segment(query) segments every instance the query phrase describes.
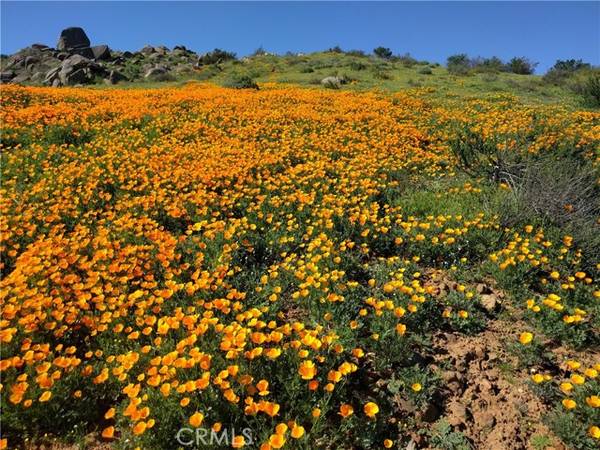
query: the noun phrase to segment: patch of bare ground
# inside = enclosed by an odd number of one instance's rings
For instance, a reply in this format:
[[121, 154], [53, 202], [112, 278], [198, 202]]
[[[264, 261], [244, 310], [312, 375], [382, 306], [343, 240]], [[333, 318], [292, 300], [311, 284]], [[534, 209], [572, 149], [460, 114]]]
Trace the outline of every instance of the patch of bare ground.
[[[447, 332], [439, 332], [433, 339], [435, 364], [440, 367], [444, 390], [444, 411], [441, 416], [458, 431], [462, 432], [475, 449], [490, 450], [539, 450], [540, 446], [534, 446], [531, 439], [537, 436], [545, 436], [550, 444], [545, 449], [563, 450], [567, 449], [543, 422], [543, 418], [550, 410], [529, 388], [528, 384], [531, 374], [519, 366], [517, 358], [506, 350], [508, 343], [514, 342], [519, 333], [526, 328], [517, 310], [512, 309], [506, 300], [504, 293], [496, 289], [487, 282], [474, 285], [484, 309], [491, 314], [485, 330], [475, 335]], [[432, 278], [438, 295], [443, 297], [447, 291], [456, 287], [456, 283], [450, 280], [444, 274], [437, 272]], [[567, 360], [558, 356], [557, 360]], [[503, 314], [497, 314], [502, 308]]]
[[[442, 376], [447, 392], [445, 417], [448, 422], [467, 437], [476, 449], [511, 450], [532, 449], [531, 438], [535, 435], [553, 436], [551, 432], [542, 422], [543, 417], [549, 410], [534, 393], [530, 391], [526, 384], [529, 374], [515, 370], [516, 362], [504, 349], [504, 341], [514, 337], [514, 325], [499, 320], [490, 322], [486, 331], [474, 336], [467, 336], [449, 333], [440, 334], [434, 339], [437, 352], [436, 360], [440, 365], [451, 368], [442, 372]], [[566, 449], [557, 439], [552, 439], [554, 443], [551, 449]]]

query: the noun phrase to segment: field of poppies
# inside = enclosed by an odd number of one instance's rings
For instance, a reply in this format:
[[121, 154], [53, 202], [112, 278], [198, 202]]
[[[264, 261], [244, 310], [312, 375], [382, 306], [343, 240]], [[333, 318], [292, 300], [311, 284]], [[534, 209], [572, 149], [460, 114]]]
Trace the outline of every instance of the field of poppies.
[[[161, 89], [111, 89], [2, 87], [1, 283], [1, 448], [142, 448], [368, 449], [393, 448], [597, 449], [600, 444], [600, 232], [599, 215], [600, 113], [554, 105], [526, 104], [508, 94], [473, 98], [439, 98], [428, 88], [394, 93], [357, 93], [265, 84], [258, 91], [228, 89], [192, 82], [186, 86]], [[486, 424], [477, 411], [483, 403], [495, 414]]]

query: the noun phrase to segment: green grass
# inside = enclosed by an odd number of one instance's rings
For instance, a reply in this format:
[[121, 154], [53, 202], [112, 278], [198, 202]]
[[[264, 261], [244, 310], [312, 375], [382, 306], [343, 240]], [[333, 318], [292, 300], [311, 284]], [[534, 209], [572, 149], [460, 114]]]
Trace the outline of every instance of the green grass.
[[[197, 70], [191, 75], [185, 75], [173, 81], [165, 82], [139, 82], [118, 84], [118, 88], [149, 88], [183, 86], [189, 80], [207, 81], [223, 86], [232, 76], [247, 75], [259, 83], [273, 82], [303, 86], [320, 86], [320, 80], [328, 76], [344, 76], [352, 81], [342, 87], [342, 90], [395, 92], [415, 88], [426, 88], [433, 97], [450, 99], [481, 98], [491, 96], [514, 95], [525, 103], [538, 104], [560, 104], [571, 107], [581, 107], [581, 100], [578, 95], [568, 89], [547, 83], [538, 75], [520, 75], [509, 73], [475, 73], [465, 76], [451, 75], [443, 66], [421, 62], [408, 67], [401, 61], [389, 61], [369, 56], [364, 57], [326, 52], [319, 52], [300, 56], [261, 55], [221, 64], [218, 68], [213, 65], [205, 66]], [[431, 74], [422, 73], [424, 68], [430, 68]]]

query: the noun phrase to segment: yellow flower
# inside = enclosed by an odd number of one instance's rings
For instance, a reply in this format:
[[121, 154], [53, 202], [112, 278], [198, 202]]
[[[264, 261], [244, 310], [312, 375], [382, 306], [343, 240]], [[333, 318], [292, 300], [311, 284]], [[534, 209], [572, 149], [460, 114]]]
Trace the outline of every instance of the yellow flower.
[[389, 439], [385, 439], [383, 443], [384, 447], [387, 448], [391, 448], [393, 445], [393, 441]]
[[415, 392], [418, 392], [422, 390], [422, 385], [419, 383], [414, 383], [411, 385], [411, 389]]
[[203, 414], [199, 412], [195, 412], [189, 419], [189, 424], [193, 427], [197, 428], [201, 426], [202, 422], [203, 422], [204, 416]]
[[279, 434], [274, 434], [270, 436], [269, 440], [269, 444], [272, 448], [277, 449], [282, 448], [286, 441], [285, 437]]
[[397, 333], [402, 336], [406, 333], [406, 328], [407, 328], [405, 324], [400, 323], [398, 324], [397, 324], [395, 328]]
[[305, 430], [303, 426], [297, 425], [293, 427], [291, 431], [291, 436], [296, 439], [298, 439], [302, 437], [305, 433]]
[[577, 404], [576, 403], [574, 400], [566, 398], [567, 399], [563, 399], [562, 402], [563, 406], [567, 409], [570, 410], [576, 407]]
[[578, 374], [573, 374], [570, 379], [571, 379], [572, 382], [577, 385], [583, 385], [585, 382], [585, 377]]
[[340, 409], [339, 414], [344, 418], [348, 417], [353, 414], [353, 410], [354, 411], [352, 406], [348, 404], [342, 404], [340, 407]]
[[258, 389], [260, 397], [261, 396], [265, 396], [269, 394], [268, 388], [269, 384], [268, 381], [264, 380], [261, 380], [257, 383], [256, 388]]
[[146, 423], [142, 421], [139, 421], [133, 428], [133, 433], [136, 435], [140, 435], [144, 433], [147, 427]]
[[529, 332], [522, 332], [519, 337], [519, 340], [521, 344], [526, 345], [532, 342], [533, 338], [533, 334]]
[[568, 393], [568, 392], [572, 391], [573, 387], [574, 386], [570, 383], [568, 382], [564, 382], [560, 384], [559, 387], [564, 393]]
[[379, 408], [377, 404], [373, 402], [369, 402], [364, 405], [364, 406], [363, 410], [366, 415], [371, 418], [375, 417], [378, 412], [379, 412]]
[[239, 435], [235, 435], [232, 440], [231, 446], [233, 447], [231, 448], [240, 448], [244, 447], [245, 443], [245, 440], [243, 436]]
[[544, 376], [538, 373], [539, 374], [535, 374], [531, 377], [533, 381], [537, 384], [539, 384], [543, 382], [544, 380]]
[[589, 406], [593, 408], [600, 408], [600, 397], [596, 395], [593, 395], [589, 397], [586, 397], [586, 402], [588, 405]]
[[283, 423], [281, 423], [276, 426], [275, 431], [276, 434], [284, 435], [288, 430], [288, 428], [287, 424]]
[[105, 439], [112, 439], [114, 436], [115, 429], [114, 426], [111, 426], [104, 428], [101, 435]]
[[298, 371], [301, 376], [302, 379], [307, 380], [311, 380], [315, 376], [317, 371], [314, 362], [310, 360], [306, 360], [308, 361], [303, 361], [300, 365]]

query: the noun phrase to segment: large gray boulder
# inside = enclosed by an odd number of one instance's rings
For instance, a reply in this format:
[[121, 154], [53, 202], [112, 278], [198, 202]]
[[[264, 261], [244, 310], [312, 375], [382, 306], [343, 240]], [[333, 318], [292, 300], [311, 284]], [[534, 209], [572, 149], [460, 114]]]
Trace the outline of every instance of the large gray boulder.
[[10, 82], [16, 75], [14, 71], [9, 71], [11, 70], [7, 71], [4, 71], [0, 72], [0, 82], [6, 83], [4, 82]]
[[115, 70], [111, 70], [109, 73], [108, 77], [104, 80], [106, 84], [116, 84], [121, 81], [125, 81], [127, 79], [124, 75], [119, 72]]
[[70, 55], [71, 54], [75, 54], [83, 56], [87, 58], [92, 59], [94, 58], [94, 54], [92, 48], [90, 47], [81, 47], [79, 48], [74, 48], [69, 50]]
[[19, 84], [24, 82], [30, 80], [30, 74], [28, 73], [21, 73], [14, 77], [11, 81], [11, 83]]
[[146, 45], [138, 52], [141, 53], [144, 55], [149, 55], [156, 52], [155, 48], [149, 45]]
[[54, 85], [54, 81], [59, 79], [59, 75], [61, 68], [62, 67], [55, 67], [47, 72], [44, 80], [44, 84], [49, 85]]
[[81, 68], [74, 71], [66, 73], [61, 71], [59, 74], [61, 83], [64, 85], [71, 86], [85, 83], [89, 81], [89, 73], [85, 68]]
[[76, 54], [69, 57], [62, 61], [62, 70], [66, 72], [69, 68], [73, 71], [79, 68], [87, 67], [96, 64], [92, 60], [81, 55]]
[[109, 47], [106, 45], [99, 45], [91, 47], [92, 55], [93, 53], [93, 58], [97, 60], [106, 60], [111, 59], [111, 53]]
[[144, 78], [149, 79], [159, 79], [165, 77], [167, 73], [167, 69], [163, 67], [154, 67], [150, 69], [145, 73]]
[[329, 76], [321, 80], [321, 85], [324, 87], [332, 89], [338, 89], [342, 86], [341, 85], [346, 83], [346, 79], [343, 77], [333, 76]]
[[85, 32], [82, 28], [78, 27], [70, 27], [62, 30], [57, 46], [58, 50], [64, 51], [77, 48], [88, 47], [90, 46], [90, 41]]

